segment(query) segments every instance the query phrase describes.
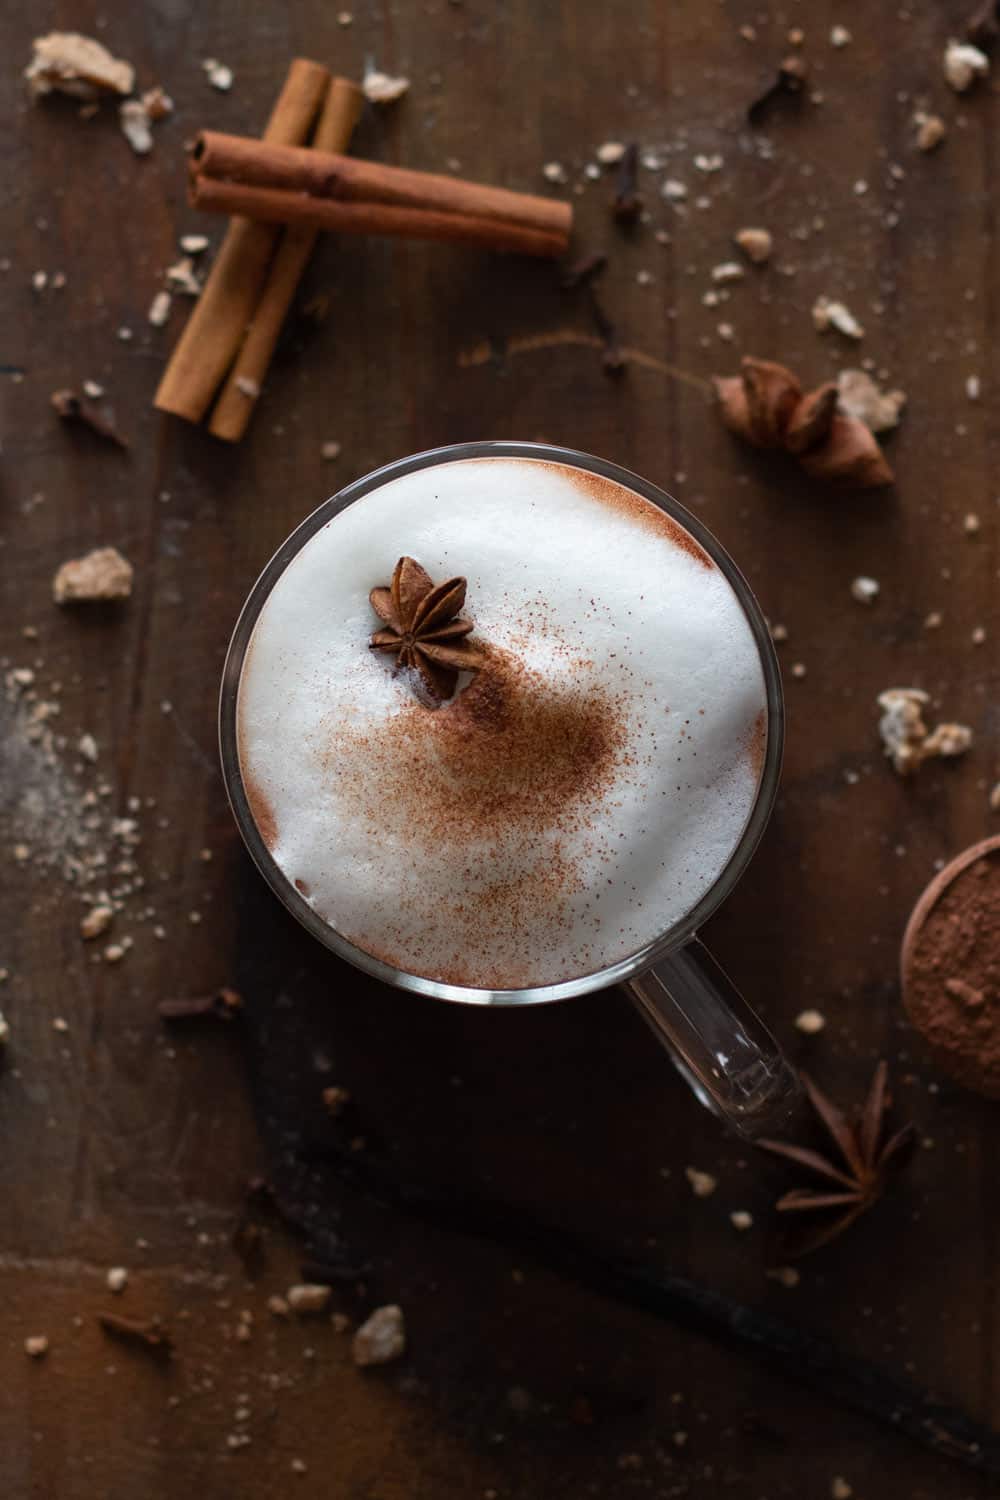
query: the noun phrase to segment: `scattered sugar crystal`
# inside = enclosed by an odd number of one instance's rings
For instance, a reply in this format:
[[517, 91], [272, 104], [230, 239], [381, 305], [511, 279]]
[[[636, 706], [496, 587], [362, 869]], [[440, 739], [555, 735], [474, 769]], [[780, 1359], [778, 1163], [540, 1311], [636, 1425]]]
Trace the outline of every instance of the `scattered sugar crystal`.
[[836, 24], [831, 28], [830, 35], [830, 42], [833, 47], [838, 48], [842, 48], [850, 44], [852, 40], [852, 34], [844, 25]]
[[981, 526], [980, 520], [978, 514], [970, 512], [963, 517], [963, 531], [968, 535], [974, 535], [980, 532]]
[[767, 229], [756, 227], [747, 227], [738, 231], [734, 237], [734, 241], [752, 263], [765, 264], [772, 254], [773, 240], [771, 233]]
[[680, 202], [687, 199], [689, 190], [684, 182], [673, 178], [668, 178], [662, 184], [661, 193], [664, 198], [674, 202]]
[[545, 180], [553, 184], [564, 184], [567, 180], [567, 175], [565, 167], [560, 163], [556, 161], [551, 161], [544, 164], [542, 168], [542, 174]]
[[107, 1289], [116, 1294], [123, 1292], [128, 1283], [129, 1277], [128, 1269], [121, 1266], [116, 1266], [109, 1269], [106, 1276]]
[[737, 281], [744, 279], [746, 274], [744, 268], [734, 260], [717, 264], [712, 268], [711, 275], [714, 282], [721, 284]]
[[44, 1335], [34, 1335], [26, 1338], [23, 1345], [25, 1354], [29, 1357], [35, 1359], [43, 1358], [49, 1351], [49, 1339]]
[[979, 401], [981, 393], [981, 381], [978, 375], [973, 374], [967, 377], [965, 384], [965, 390], [967, 398], [971, 401]]
[[748, 1231], [753, 1226], [753, 1218], [751, 1213], [745, 1210], [737, 1210], [730, 1213], [729, 1217], [731, 1223], [736, 1230], [740, 1232]]

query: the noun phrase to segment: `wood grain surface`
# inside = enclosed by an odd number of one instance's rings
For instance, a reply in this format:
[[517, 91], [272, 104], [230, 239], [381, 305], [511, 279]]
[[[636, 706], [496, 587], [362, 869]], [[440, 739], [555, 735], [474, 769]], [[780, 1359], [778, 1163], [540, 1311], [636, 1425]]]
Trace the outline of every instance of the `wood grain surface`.
[[[0, 1088], [0, 1494], [50, 1500], [310, 1495], [366, 1500], [675, 1495], [820, 1499], [840, 1475], [859, 1497], [955, 1500], [987, 1492], [982, 1480], [690, 1333], [622, 1307], [489, 1243], [423, 1224], [345, 1184], [329, 1153], [377, 1153], [400, 1177], [480, 1195], [702, 1282], [816, 1332], [1000, 1426], [996, 1108], [939, 1078], [902, 1017], [897, 948], [910, 906], [938, 863], [997, 826], [987, 795], [1000, 773], [995, 162], [1000, 103], [989, 79], [960, 99], [943, 83], [940, 54], [971, 1], [861, 7], [838, 0], [767, 7], [744, 0], [356, 3], [348, 25], [330, 4], [83, 0], [45, 12], [9, 5], [1, 21], [0, 117], [5, 167], [1, 365], [0, 656], [37, 677], [3, 701], [1, 1005], [12, 1032]], [[780, 804], [754, 865], [707, 937], [797, 1059], [845, 1104], [861, 1100], [876, 1058], [891, 1059], [899, 1113], [918, 1122], [923, 1148], [884, 1206], [803, 1267], [795, 1289], [767, 1278], [769, 1208], [783, 1179], [705, 1116], [617, 992], [519, 1014], [465, 1011], [377, 988], [320, 951], [283, 916], [236, 842], [216, 765], [214, 710], [221, 659], [241, 601], [276, 545], [328, 493], [387, 460], [440, 443], [486, 437], [546, 439], [606, 455], [670, 490], [714, 530], [744, 569], [771, 620], [783, 623], [789, 735]], [[235, 450], [153, 412], [152, 393], [188, 309], [178, 297], [163, 331], [145, 319], [181, 232], [222, 232], [186, 208], [183, 145], [200, 128], [258, 131], [293, 54], [359, 77], [367, 60], [413, 81], [400, 104], [364, 116], [353, 149], [380, 161], [574, 198], [579, 248], [609, 253], [601, 296], [631, 357], [621, 380], [603, 374], [583, 298], [562, 290], [554, 267], [441, 246], [348, 238], [321, 242], [299, 299], [327, 298], [328, 318], [272, 368], [248, 439]], [[910, 397], [887, 447], [899, 484], [884, 494], [829, 493], [723, 432], [706, 387], [745, 352], [783, 360], [813, 384], [864, 358]], [[230, 1245], [249, 1176], [272, 1175], [320, 1254], [343, 1272], [332, 1305], [356, 1322], [379, 1302], [403, 1305], [411, 1349], [401, 1364], [360, 1372], [328, 1318], [282, 1321], [265, 1304], [298, 1276], [302, 1239], [269, 1222], [261, 1262], [246, 1269]], [[130, 153], [109, 107], [87, 122], [65, 98], [30, 104], [20, 76], [33, 35], [51, 25], [95, 34], [177, 102], [146, 160]], [[135, 816], [142, 888], [126, 895], [109, 938], [133, 942], [118, 964], [78, 937], [79, 893], [61, 874], [87, 787], [102, 817]], [[900, 781], [880, 755], [875, 696], [895, 685], [926, 688], [938, 716], [973, 726], [972, 752]], [[60, 561], [109, 543], [136, 565], [134, 597], [122, 609], [66, 612], [52, 606], [49, 580]], [[609, 218], [612, 181], [583, 175], [601, 141], [635, 139], [662, 164], [639, 174], [650, 220], [627, 234]], [[87, 378], [100, 382], [132, 447], [126, 455], [56, 421], [48, 395]], [[241, 1022], [166, 1031], [155, 1004], [229, 982], [247, 996]], [[744, 112], [785, 53], [799, 24], [816, 99], [781, 102], [753, 132]], [[101, 1335], [95, 1314], [110, 1308], [168, 1322], [178, 1351], [168, 1367]], [[774, 260], [705, 305], [736, 230], [760, 223], [775, 234]], [[809, 309], [820, 294], [845, 301], [867, 329], [861, 345], [814, 331]], [[934, 155], [916, 152], [911, 117], [921, 104], [944, 116], [950, 135]], [[50, 761], [26, 722], [35, 701], [59, 703]], [[351, 1090], [349, 1114], [331, 1123], [319, 1095], [331, 1083]], [[690, 1164], [717, 1175], [715, 1195], [694, 1199], [684, 1174]], [[206, 83], [204, 57], [233, 67], [229, 95]], [[818, 1037], [800, 1035], [793, 1018], [809, 1006], [828, 1018]], [[882, 584], [870, 609], [848, 591], [859, 573]], [[110, 1265], [131, 1270], [120, 1298], [104, 1287]], [[47, 1335], [48, 1357], [29, 1361], [22, 1341]], [[667, 177], [688, 186], [679, 206], [660, 193]], [[75, 748], [85, 732], [98, 741], [96, 766]], [[546, 162], [566, 167], [565, 187], [545, 184]], [[235, 1337], [242, 1308], [254, 1314], [250, 1340]], [[850, 27], [850, 45], [830, 46], [832, 24]]]

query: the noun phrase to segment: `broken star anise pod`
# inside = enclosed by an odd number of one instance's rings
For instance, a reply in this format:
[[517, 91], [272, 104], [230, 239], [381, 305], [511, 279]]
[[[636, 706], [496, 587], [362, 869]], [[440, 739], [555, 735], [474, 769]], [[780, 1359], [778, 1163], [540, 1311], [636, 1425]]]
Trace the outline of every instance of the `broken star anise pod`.
[[439, 703], [454, 694], [460, 671], [476, 671], [485, 661], [481, 649], [467, 640], [475, 625], [459, 614], [465, 602], [467, 581], [459, 576], [435, 585], [425, 569], [411, 557], [401, 557], [396, 566], [389, 587], [375, 587], [370, 594], [371, 607], [387, 627], [371, 635], [370, 648], [391, 653], [397, 657], [397, 667], [413, 669], [430, 698]]
[[838, 385], [830, 381], [807, 394], [796, 376], [782, 364], [749, 356], [742, 358], [740, 375], [713, 379], [723, 423], [732, 431], [759, 449], [782, 449], [794, 457], [809, 476], [868, 489], [892, 484], [894, 475], [872, 431], [864, 422], [843, 408]]
[[887, 1137], [886, 1122], [891, 1103], [886, 1062], [878, 1063], [860, 1119], [853, 1124], [804, 1073], [800, 1074], [810, 1105], [836, 1150], [828, 1156], [798, 1144], [765, 1139], [757, 1142], [761, 1148], [805, 1168], [824, 1179], [824, 1187], [794, 1189], [783, 1196], [775, 1206], [780, 1213], [822, 1212], [825, 1220], [783, 1246], [785, 1254], [802, 1255], [819, 1248], [844, 1231], [883, 1195], [890, 1176], [907, 1165], [916, 1142], [916, 1128], [908, 1124]]

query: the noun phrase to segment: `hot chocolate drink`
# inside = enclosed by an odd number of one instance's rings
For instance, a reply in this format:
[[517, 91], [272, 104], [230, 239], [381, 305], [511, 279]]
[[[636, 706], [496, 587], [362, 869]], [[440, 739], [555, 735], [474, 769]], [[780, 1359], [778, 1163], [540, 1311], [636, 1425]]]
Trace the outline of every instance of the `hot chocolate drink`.
[[[633, 954], [680, 922], [720, 876], [735, 850], [755, 802], [767, 731], [763, 668], [750, 624], [726, 577], [690, 534], [655, 505], [620, 484], [577, 468], [528, 457], [457, 460], [412, 471], [371, 491], [337, 514], [295, 554], [263, 603], [242, 668], [237, 710], [240, 771], [255, 822], [279, 869], [320, 917], [350, 943], [404, 972], [457, 985], [502, 990], [556, 983], [599, 971]], [[392, 649], [369, 650], [392, 605], [373, 610], [370, 590], [388, 585], [401, 556], [416, 559], [435, 584], [462, 575], [476, 671], [460, 673], [455, 694], [435, 707], [416, 674]]]

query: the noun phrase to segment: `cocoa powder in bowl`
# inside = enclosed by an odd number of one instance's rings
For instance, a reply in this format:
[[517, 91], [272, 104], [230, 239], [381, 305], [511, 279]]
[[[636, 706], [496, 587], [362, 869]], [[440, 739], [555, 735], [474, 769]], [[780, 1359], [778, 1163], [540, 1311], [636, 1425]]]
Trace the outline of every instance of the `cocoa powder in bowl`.
[[966, 849], [931, 882], [917, 902], [904, 935], [901, 958], [903, 998], [910, 1019], [927, 1040], [937, 1064], [956, 1081], [987, 1096], [1000, 1099], [1000, 835]]

